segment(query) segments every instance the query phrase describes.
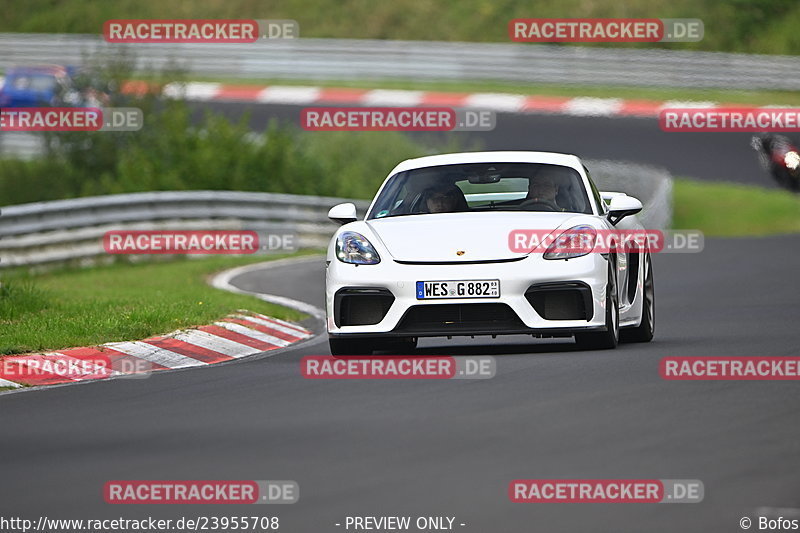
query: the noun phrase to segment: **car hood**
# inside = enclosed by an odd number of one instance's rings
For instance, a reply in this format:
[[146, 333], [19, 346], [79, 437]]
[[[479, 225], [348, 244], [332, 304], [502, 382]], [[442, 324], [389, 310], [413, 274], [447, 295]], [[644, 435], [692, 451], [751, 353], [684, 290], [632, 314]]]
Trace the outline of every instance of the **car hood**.
[[510, 251], [508, 239], [510, 231], [522, 229], [555, 230], [572, 218], [586, 216], [574, 213], [557, 213], [484, 212], [480, 213], [450, 213], [417, 215], [368, 220], [367, 224], [377, 239], [389, 252], [395, 260], [415, 262], [455, 262], [490, 261], [519, 258], [521, 254]]

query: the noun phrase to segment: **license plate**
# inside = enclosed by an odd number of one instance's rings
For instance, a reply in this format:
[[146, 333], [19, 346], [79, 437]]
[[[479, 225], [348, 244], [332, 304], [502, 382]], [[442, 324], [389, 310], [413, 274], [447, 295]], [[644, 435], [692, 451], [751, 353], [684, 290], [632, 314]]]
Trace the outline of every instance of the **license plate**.
[[427, 299], [447, 299], [470, 298], [500, 298], [500, 293], [499, 280], [448, 280], [444, 281], [416, 281], [416, 296], [418, 300]]

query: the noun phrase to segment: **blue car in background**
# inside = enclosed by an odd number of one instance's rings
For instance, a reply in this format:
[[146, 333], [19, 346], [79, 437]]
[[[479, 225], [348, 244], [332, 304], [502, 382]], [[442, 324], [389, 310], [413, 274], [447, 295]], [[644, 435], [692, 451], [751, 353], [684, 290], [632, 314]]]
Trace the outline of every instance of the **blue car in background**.
[[0, 88], [0, 108], [51, 106], [97, 106], [106, 104], [109, 96], [105, 91], [95, 89], [85, 83], [76, 83], [80, 76], [84, 80], [90, 77], [87, 73], [78, 67], [68, 67], [55, 65], [41, 66], [13, 67], [7, 70], [2, 88]]
[[35, 107], [44, 105], [57, 106], [64, 104], [64, 98], [70, 90], [70, 78], [66, 68], [57, 66], [43, 66], [41, 67], [16, 67], [9, 69], [6, 73], [3, 86], [0, 90], [0, 108], [15, 107]]

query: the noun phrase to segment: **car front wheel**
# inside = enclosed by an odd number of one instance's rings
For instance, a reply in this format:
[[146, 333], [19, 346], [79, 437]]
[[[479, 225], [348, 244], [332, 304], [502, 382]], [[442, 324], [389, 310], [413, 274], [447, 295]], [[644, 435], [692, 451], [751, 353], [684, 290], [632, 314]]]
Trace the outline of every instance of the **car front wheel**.
[[582, 349], [591, 350], [612, 349], [616, 347], [619, 341], [619, 307], [618, 294], [614, 272], [613, 263], [609, 270], [608, 280], [606, 290], [606, 298], [605, 302], [606, 314], [605, 325], [606, 323], [606, 331], [598, 332], [576, 333], [575, 338], [577, 346]]
[[646, 268], [643, 289], [643, 299], [642, 316], [640, 325], [632, 328], [625, 328], [620, 333], [622, 342], [649, 342], [653, 339], [655, 327], [655, 304], [654, 285], [652, 268], [652, 264], [648, 253], [646, 259], [645, 266]]

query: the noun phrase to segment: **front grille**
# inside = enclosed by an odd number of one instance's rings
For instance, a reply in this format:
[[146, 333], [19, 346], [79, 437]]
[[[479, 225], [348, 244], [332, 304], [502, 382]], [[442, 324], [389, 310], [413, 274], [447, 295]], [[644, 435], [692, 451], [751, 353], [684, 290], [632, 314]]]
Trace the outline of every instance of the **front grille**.
[[375, 325], [382, 321], [395, 299], [391, 292], [386, 289], [376, 288], [346, 288], [338, 290], [334, 297], [334, 320], [337, 326]]
[[477, 333], [482, 332], [486, 334], [501, 333], [505, 331], [517, 331], [527, 328], [524, 324], [509, 306], [505, 304], [496, 303], [472, 304], [463, 304], [416, 305], [411, 307], [400, 322], [395, 331], [401, 331], [411, 333], [439, 332], [443, 334], [464, 332]]
[[593, 315], [593, 308], [590, 288], [582, 282], [563, 282], [532, 285], [526, 292], [525, 297], [538, 314], [546, 320], [590, 320]]

